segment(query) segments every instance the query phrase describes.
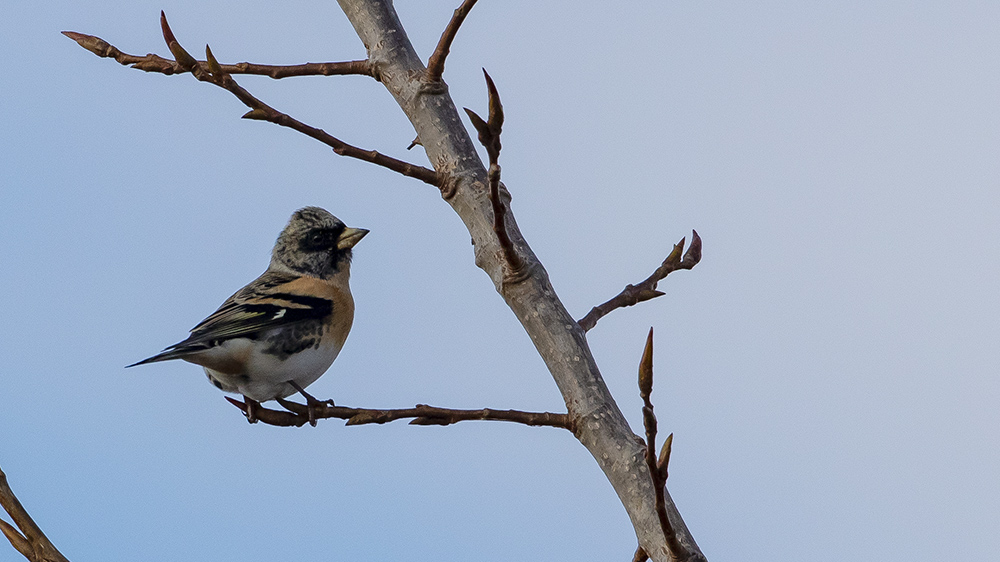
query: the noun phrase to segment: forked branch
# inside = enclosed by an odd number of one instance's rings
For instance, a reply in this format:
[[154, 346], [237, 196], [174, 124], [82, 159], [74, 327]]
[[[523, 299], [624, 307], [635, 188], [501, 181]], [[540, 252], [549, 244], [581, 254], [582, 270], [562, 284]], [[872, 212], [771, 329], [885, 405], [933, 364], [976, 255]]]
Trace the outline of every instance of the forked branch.
[[[544, 426], [560, 428], [575, 432], [573, 421], [568, 414], [487, 409], [471, 410], [449, 409], [419, 404], [412, 408], [398, 409], [375, 409], [353, 408], [333, 405], [328, 402], [319, 402], [311, 407], [301, 404], [285, 400], [278, 401], [290, 411], [274, 410], [255, 406], [254, 411], [256, 419], [268, 425], [281, 426], [300, 426], [318, 419], [335, 418], [347, 420], [347, 425], [382, 424], [401, 419], [412, 419], [410, 425], [449, 425], [463, 421], [481, 420], [486, 421], [507, 421], [532, 426]], [[249, 410], [245, 402], [228, 397], [228, 401], [247, 414]]]
[[[263, 120], [295, 130], [329, 146], [339, 155], [351, 157], [372, 163], [441, 188], [444, 184], [443, 177], [433, 170], [390, 157], [373, 150], [366, 150], [346, 143], [319, 128], [313, 127], [273, 108], [251, 94], [234, 80], [226, 68], [217, 61], [206, 45], [206, 61], [198, 61], [183, 48], [176, 39], [166, 20], [165, 14], [161, 12], [161, 27], [165, 41], [174, 57], [173, 61], [154, 55], [139, 57], [125, 54], [100, 38], [75, 32], [62, 32], [83, 47], [99, 56], [113, 58], [122, 64], [132, 64], [133, 68], [166, 74], [189, 72], [199, 80], [211, 83], [230, 92], [251, 110], [242, 117], [249, 119]], [[367, 61], [352, 61], [344, 67], [355, 67], [373, 75]]]
[[664, 295], [661, 291], [656, 290], [658, 282], [674, 271], [682, 269], [691, 269], [701, 260], [702, 242], [700, 237], [696, 231], [692, 231], [692, 240], [687, 252], [682, 255], [684, 251], [685, 239], [682, 238], [680, 242], [674, 246], [672, 251], [657, 269], [647, 278], [636, 285], [627, 285], [623, 291], [608, 301], [595, 307], [584, 317], [577, 322], [584, 331], [589, 331], [603, 317], [616, 309], [630, 306]]
[[16, 528], [0, 518], [0, 530], [10, 542], [13, 547], [31, 562], [69, 562], [48, 539], [26, 511], [9, 486], [5, 475], [0, 468], [0, 504], [17, 527]]

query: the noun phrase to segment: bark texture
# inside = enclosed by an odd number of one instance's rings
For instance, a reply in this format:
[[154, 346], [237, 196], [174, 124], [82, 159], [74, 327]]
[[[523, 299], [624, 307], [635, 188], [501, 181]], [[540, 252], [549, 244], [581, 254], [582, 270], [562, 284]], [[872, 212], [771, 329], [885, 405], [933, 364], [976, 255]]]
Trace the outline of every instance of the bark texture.
[[[373, 73], [394, 97], [411, 122], [435, 170], [448, 178], [441, 193], [469, 229], [475, 249], [475, 263], [490, 276], [499, 292], [523, 326], [552, 375], [566, 403], [569, 415], [575, 420], [576, 436], [591, 453], [613, 485], [633, 524], [641, 548], [656, 562], [671, 560], [656, 511], [653, 483], [644, 458], [644, 440], [633, 433], [609, 392], [589, 348], [584, 331], [567, 311], [551, 286], [546, 271], [525, 242], [510, 211], [505, 216], [507, 231], [524, 264], [518, 271], [510, 271], [494, 229], [487, 174], [444, 83], [427, 78], [426, 69], [410, 43], [390, 0], [337, 0], [366, 47]], [[665, 504], [669, 521], [692, 561], [704, 559], [668, 494]], [[503, 187], [501, 196], [509, 202], [509, 195]]]

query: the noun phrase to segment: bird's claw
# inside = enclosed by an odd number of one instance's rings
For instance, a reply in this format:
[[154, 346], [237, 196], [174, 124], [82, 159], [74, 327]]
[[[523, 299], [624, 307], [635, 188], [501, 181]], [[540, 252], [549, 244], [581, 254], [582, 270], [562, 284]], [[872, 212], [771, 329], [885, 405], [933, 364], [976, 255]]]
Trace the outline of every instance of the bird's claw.
[[237, 400], [233, 398], [226, 396], [226, 400], [241, 410], [247, 418], [249, 423], [253, 424], [258, 422], [258, 417], [257, 413], [261, 407], [260, 403], [245, 396], [243, 402]]

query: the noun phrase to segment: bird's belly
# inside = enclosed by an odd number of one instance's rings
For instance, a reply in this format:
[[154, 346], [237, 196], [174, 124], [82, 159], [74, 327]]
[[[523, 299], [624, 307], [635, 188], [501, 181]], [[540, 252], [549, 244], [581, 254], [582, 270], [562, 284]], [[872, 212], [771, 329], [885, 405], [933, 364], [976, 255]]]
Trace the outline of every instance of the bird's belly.
[[[227, 373], [205, 366], [206, 372], [214, 384], [224, 391], [240, 393], [254, 400], [261, 401], [287, 397], [297, 392], [288, 382], [293, 381], [303, 388], [307, 387], [325, 373], [337, 356], [342, 346], [331, 343], [307, 348], [290, 354], [278, 353], [257, 341], [255, 345], [248, 345], [241, 372]], [[231, 340], [239, 348], [238, 340]]]

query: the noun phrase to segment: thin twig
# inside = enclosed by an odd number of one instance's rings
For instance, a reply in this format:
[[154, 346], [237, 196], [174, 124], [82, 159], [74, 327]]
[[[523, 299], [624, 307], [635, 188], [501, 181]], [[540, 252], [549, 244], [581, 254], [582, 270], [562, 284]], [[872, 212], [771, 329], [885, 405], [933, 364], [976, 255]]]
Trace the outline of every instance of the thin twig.
[[516, 277], [522, 270], [524, 263], [513, 244], [507, 231], [505, 219], [507, 209], [500, 197], [500, 181], [501, 169], [498, 163], [499, 154], [502, 148], [500, 137], [504, 118], [503, 109], [496, 86], [487, 72], [483, 69], [488, 88], [489, 100], [489, 110], [488, 119], [484, 120], [472, 110], [464, 108], [478, 133], [478, 140], [486, 148], [490, 162], [488, 173], [489, 193], [494, 219], [493, 228], [510, 269], [510, 277]]
[[652, 364], [653, 360], [653, 329], [650, 328], [639, 368], [639, 381], [640, 395], [644, 404], [642, 409], [645, 434], [645, 458], [654, 486], [656, 501], [655, 505], [662, 529], [669, 542], [670, 537], [675, 536], [665, 511], [665, 499], [663, 491], [663, 484], [659, 480], [659, 472], [656, 465], [657, 461], [655, 446], [657, 430], [657, 423], [650, 397], [652, 392], [653, 378]]
[[5, 473], [0, 468], [0, 504], [20, 531], [4, 521], [0, 519], [0, 529], [15, 549], [31, 562], [69, 562], [49, 540], [29, 515], [10, 488]]
[[693, 230], [691, 243], [686, 253], [681, 257], [685, 243], [684, 239], [674, 246], [672, 251], [657, 269], [646, 279], [636, 285], [627, 285], [622, 292], [606, 302], [593, 308], [587, 315], [577, 322], [584, 331], [589, 331], [603, 317], [616, 309], [631, 306], [666, 294], [656, 290], [658, 282], [674, 271], [684, 269], [691, 269], [701, 260], [702, 242], [697, 232]]
[[[267, 121], [295, 130], [329, 146], [339, 155], [360, 159], [389, 169], [406, 176], [415, 178], [440, 188], [444, 183], [443, 176], [432, 170], [390, 157], [373, 150], [367, 150], [348, 144], [318, 128], [307, 125], [267, 105], [238, 84], [220, 63], [216, 60], [206, 45], [206, 61], [197, 61], [178, 43], [167, 22], [165, 15], [161, 11], [161, 26], [165, 40], [176, 61], [171, 61], [155, 55], [147, 55], [148, 63], [142, 67], [133, 62], [133, 67], [168, 74], [191, 72], [198, 80], [211, 83], [230, 92], [251, 110], [242, 118]], [[118, 49], [99, 38], [74, 32], [63, 33], [98, 56], [114, 58], [123, 64], [129, 64], [119, 60], [119, 56], [133, 57], [122, 53]]]
[[640, 545], [635, 552], [633, 558], [632, 562], [646, 562], [649, 558], [649, 557], [643, 548]]
[[441, 80], [443, 73], [445, 60], [450, 51], [451, 44], [454, 40], [461, 25], [473, 6], [476, 4], [477, 0], [465, 0], [461, 6], [455, 10], [451, 19], [439, 40], [439, 42], [428, 61], [427, 72], [426, 76], [429, 82], [437, 82]]
[[[489, 409], [465, 410], [443, 408], [420, 404], [412, 408], [396, 409], [371, 409], [336, 406], [321, 402], [313, 405], [313, 419], [337, 418], [347, 420], [347, 425], [384, 424], [395, 420], [412, 418], [411, 425], [449, 425], [463, 421], [479, 420], [486, 421], [507, 421], [532, 426], [542, 426], [555, 427], [574, 431], [573, 421], [568, 414]], [[282, 426], [301, 426], [309, 422], [309, 406], [285, 400], [279, 402], [289, 411], [275, 410], [261, 407], [254, 409], [258, 420], [269, 425]], [[246, 413], [248, 405], [242, 401], [227, 397], [228, 401]]]
[[645, 434], [645, 459], [654, 488], [655, 496], [655, 509], [662, 528], [671, 558], [675, 560], [687, 560], [691, 554], [679, 541], [666, 513], [665, 496], [665, 488], [672, 435], [666, 440], [658, 462], [655, 445], [657, 432], [657, 421], [651, 400], [651, 394], [653, 386], [653, 327], [649, 331], [639, 368], [638, 384], [644, 405], [642, 409]]
[[[356, 60], [337, 62], [309, 63], [293, 65], [269, 65], [245, 62], [220, 65], [223, 72], [230, 74], [262, 75], [277, 79], [288, 77], [306, 76], [359, 75], [375, 77], [371, 63], [366, 60]], [[175, 61], [153, 54], [142, 56], [132, 55], [121, 51], [101, 38], [76, 32], [64, 31], [63, 34], [77, 42], [82, 47], [100, 57], [112, 58], [121, 64], [141, 70], [169, 75], [182, 73], [188, 70], [180, 68]], [[207, 70], [207, 61], [198, 61], [203, 70]]]

